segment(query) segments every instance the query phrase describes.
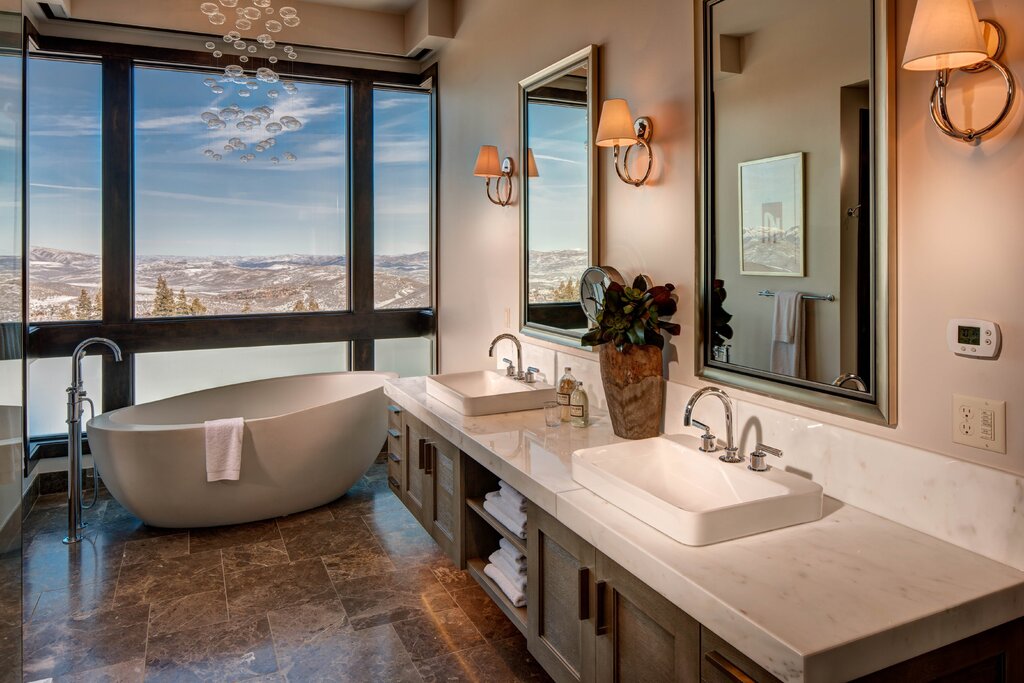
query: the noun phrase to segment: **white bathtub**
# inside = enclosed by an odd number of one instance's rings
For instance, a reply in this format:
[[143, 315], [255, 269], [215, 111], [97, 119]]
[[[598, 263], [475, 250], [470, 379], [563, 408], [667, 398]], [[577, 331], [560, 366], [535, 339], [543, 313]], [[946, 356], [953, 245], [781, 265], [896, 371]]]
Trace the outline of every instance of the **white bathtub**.
[[[116, 500], [147, 524], [160, 527], [187, 528], [243, 523], [297, 512], [330, 502], [348, 491], [372, 464], [386, 437], [387, 422], [386, 399], [381, 386], [392, 373], [352, 372], [286, 377], [225, 386], [116, 410], [99, 416], [87, 424], [89, 443], [102, 479]], [[239, 481], [206, 482], [204, 420], [244, 416], [246, 423]]]

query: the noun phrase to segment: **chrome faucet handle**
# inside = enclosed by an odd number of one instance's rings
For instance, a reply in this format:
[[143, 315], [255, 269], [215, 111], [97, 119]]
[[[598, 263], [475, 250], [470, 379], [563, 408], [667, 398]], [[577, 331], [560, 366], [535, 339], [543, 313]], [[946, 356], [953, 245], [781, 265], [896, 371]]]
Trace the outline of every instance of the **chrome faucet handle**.
[[750, 455], [750, 463], [748, 467], [751, 471], [762, 472], [769, 470], [770, 468], [765, 461], [766, 457], [770, 455], [781, 458], [783, 457], [783, 451], [778, 449], [758, 442], [755, 449]]
[[533, 367], [531, 366], [527, 368], [524, 379], [525, 383], [531, 384], [536, 382], [536, 374], [540, 372], [539, 368]]
[[708, 453], [712, 453], [719, 450], [717, 439], [711, 432], [709, 426], [697, 420], [691, 420], [692, 425], [700, 429], [704, 430], [704, 432], [701, 436], [701, 445], [699, 448], [700, 451]]
[[516, 377], [516, 369], [514, 363], [510, 359], [506, 358], [502, 358], [502, 362], [507, 364], [506, 371], [506, 377]]

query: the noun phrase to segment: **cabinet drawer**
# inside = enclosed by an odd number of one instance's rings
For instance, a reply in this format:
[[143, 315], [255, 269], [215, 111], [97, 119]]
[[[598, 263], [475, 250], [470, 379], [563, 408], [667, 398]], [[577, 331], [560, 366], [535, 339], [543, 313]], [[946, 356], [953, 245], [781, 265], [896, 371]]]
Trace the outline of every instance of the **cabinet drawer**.
[[389, 429], [394, 429], [400, 432], [402, 428], [402, 418], [403, 412], [402, 408], [396, 405], [390, 404], [388, 406], [388, 425]]
[[705, 683], [780, 683], [778, 679], [705, 627], [701, 627], [701, 681]]

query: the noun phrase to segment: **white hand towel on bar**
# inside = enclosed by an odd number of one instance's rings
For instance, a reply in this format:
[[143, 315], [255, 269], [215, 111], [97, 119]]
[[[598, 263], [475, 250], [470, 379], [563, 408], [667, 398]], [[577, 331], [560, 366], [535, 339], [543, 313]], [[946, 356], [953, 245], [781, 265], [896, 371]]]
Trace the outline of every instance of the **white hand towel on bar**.
[[205, 423], [205, 444], [207, 475], [207, 482], [226, 480], [237, 481], [240, 475], [241, 458], [244, 430], [244, 418], [239, 417], [207, 421]]
[[485, 500], [483, 505], [484, 509], [510, 531], [522, 539], [526, 539], [525, 522], [525, 517], [520, 524], [508, 516], [502, 507], [498, 505], [496, 500]]
[[506, 556], [499, 550], [492, 553], [488, 558], [491, 564], [498, 568], [505, 577], [520, 591], [525, 592], [527, 577], [523, 574], [517, 572], [509, 562]]
[[499, 480], [499, 486], [502, 496], [507, 499], [510, 504], [509, 508], [518, 508], [525, 512], [527, 504], [525, 498], [522, 494], [502, 480]]
[[787, 290], [775, 292], [770, 359], [770, 372], [801, 378], [806, 377], [806, 365], [804, 303], [802, 292]]
[[505, 575], [494, 564], [487, 564], [484, 569], [484, 573], [494, 581], [502, 591], [516, 607], [524, 607], [526, 604], [526, 597], [524, 592], [517, 589]]
[[520, 567], [524, 570], [527, 566], [527, 560], [526, 555], [520, 552], [511, 542], [504, 538], [499, 539], [500, 547], [513, 562], [516, 565]]

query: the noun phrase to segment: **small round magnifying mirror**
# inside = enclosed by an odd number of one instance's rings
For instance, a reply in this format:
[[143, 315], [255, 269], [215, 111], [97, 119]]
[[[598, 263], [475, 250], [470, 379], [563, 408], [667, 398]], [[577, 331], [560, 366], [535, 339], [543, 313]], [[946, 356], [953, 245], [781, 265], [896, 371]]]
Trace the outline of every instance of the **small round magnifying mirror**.
[[588, 320], [593, 324], [597, 322], [597, 313], [603, 305], [605, 292], [610, 284], [614, 282], [625, 284], [624, 280], [617, 270], [609, 266], [592, 266], [585, 271], [580, 279], [580, 304]]

